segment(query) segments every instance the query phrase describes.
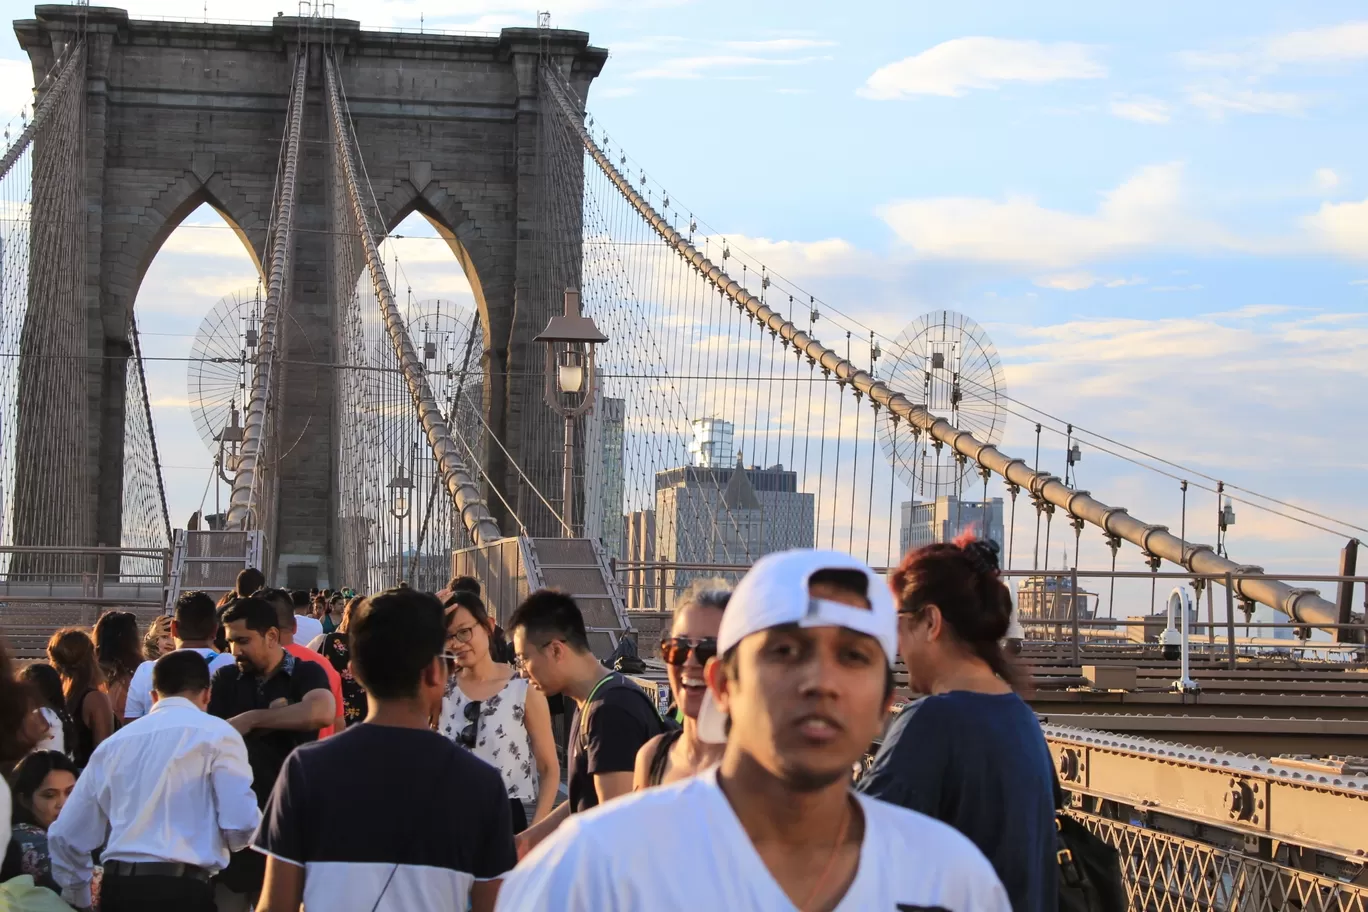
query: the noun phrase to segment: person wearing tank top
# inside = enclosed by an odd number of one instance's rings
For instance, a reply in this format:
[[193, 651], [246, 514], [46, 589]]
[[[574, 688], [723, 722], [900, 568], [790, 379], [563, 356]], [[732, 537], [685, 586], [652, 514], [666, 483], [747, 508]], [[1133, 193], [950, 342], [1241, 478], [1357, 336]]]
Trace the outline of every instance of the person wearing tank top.
[[446, 616], [448, 636], [446, 651], [455, 666], [443, 699], [437, 731], [499, 770], [507, 790], [515, 833], [544, 818], [554, 805], [560, 773], [546, 697], [510, 666], [493, 660], [494, 626], [478, 596], [468, 592], [456, 592], [447, 598]]
[[693, 584], [677, 603], [669, 634], [661, 643], [661, 655], [667, 666], [667, 675], [674, 698], [683, 716], [682, 727], [656, 736], [644, 744], [637, 755], [633, 784], [634, 792], [691, 777], [721, 760], [724, 745], [704, 743], [697, 735], [698, 717], [707, 690], [704, 674], [704, 666], [717, 652], [717, 636], [730, 593], [725, 582], [699, 581]]

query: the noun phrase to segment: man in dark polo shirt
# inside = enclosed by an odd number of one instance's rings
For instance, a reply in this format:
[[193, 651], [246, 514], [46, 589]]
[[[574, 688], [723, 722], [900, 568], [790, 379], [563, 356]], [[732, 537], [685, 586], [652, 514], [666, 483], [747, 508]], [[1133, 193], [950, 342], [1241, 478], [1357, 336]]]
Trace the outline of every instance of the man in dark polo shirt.
[[[225, 719], [244, 736], [259, 807], [264, 807], [286, 758], [298, 745], [316, 740], [319, 730], [331, 724], [336, 711], [326, 675], [317, 664], [298, 661], [282, 648], [276, 610], [267, 602], [259, 598], [240, 598], [231, 603], [221, 616], [234, 663], [218, 670], [213, 677], [208, 713]], [[235, 853], [228, 868], [216, 879], [216, 899], [220, 912], [247, 910], [260, 894], [265, 869], [263, 857], [251, 850]]]

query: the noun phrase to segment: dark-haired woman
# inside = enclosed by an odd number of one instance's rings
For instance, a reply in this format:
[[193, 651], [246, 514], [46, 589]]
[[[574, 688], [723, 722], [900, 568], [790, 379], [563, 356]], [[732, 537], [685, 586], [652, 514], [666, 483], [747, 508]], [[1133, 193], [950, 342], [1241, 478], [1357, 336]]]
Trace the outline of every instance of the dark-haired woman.
[[1053, 912], [1058, 906], [1054, 781], [1051, 757], [1034, 712], [1015, 691], [1017, 674], [999, 645], [1007, 631], [1011, 612], [1011, 597], [999, 574], [996, 543], [963, 538], [952, 544], [932, 544], [909, 553], [889, 580], [899, 607], [899, 652], [908, 672], [911, 689], [927, 696], [905, 707], [892, 723], [873, 765], [859, 785], [860, 791], [947, 822], [970, 838], [991, 862], [1009, 894], [1015, 912]]
[[77, 780], [77, 768], [64, 754], [54, 751], [35, 751], [19, 763], [13, 774], [13, 824], [11, 857], [6, 860], [4, 879], [25, 874], [30, 875], [36, 884], [60, 894], [60, 889], [53, 879], [46, 832], [60, 813]]
[[66, 709], [60, 674], [51, 666], [45, 663], [36, 662], [28, 665], [20, 672], [19, 679], [30, 686], [35, 700], [35, 712], [39, 713], [47, 726], [46, 732], [35, 746], [34, 751], [55, 751], [66, 754], [69, 746], [75, 743], [74, 723]]
[[104, 679], [92, 640], [83, 628], [70, 627], [56, 631], [47, 645], [48, 660], [61, 676], [66, 709], [74, 722], [74, 742], [65, 747], [78, 768], [84, 768], [96, 747], [112, 734], [114, 723], [113, 709], [109, 697], [101, 689]]
[[459, 590], [447, 597], [447, 654], [455, 656], [455, 669], [443, 700], [437, 730], [501, 771], [508, 794], [516, 833], [543, 819], [554, 808], [560, 771], [546, 696], [526, 679], [516, 674], [512, 666], [495, 660], [495, 626], [479, 596]]
[[132, 612], [112, 610], [103, 613], [97, 620], [93, 630], [93, 639], [97, 657], [105, 680], [104, 687], [116, 720], [124, 718], [129, 685], [137, 669], [144, 660], [142, 650], [142, 634], [136, 617]]

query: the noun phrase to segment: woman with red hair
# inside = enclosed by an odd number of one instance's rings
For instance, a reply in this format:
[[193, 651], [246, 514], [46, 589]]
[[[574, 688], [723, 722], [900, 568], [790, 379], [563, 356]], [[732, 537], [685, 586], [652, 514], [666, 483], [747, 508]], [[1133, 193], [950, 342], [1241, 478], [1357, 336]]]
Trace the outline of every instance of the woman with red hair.
[[1017, 693], [1018, 673], [1000, 646], [1011, 618], [1011, 596], [999, 573], [997, 543], [965, 536], [953, 543], [932, 544], [909, 553], [889, 579], [899, 610], [899, 651], [913, 691], [925, 695], [896, 715], [869, 772], [858, 785], [861, 791], [949, 823], [973, 841], [993, 865], [1017, 912], [1053, 912], [1058, 906], [1053, 762], [1033, 710]]

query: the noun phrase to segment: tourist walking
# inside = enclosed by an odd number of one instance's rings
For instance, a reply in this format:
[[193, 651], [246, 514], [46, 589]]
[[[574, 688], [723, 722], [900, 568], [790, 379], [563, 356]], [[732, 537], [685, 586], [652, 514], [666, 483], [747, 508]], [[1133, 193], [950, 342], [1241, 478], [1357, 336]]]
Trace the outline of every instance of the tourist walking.
[[104, 690], [108, 694], [115, 720], [122, 721], [124, 714], [129, 686], [136, 671], [144, 660], [142, 652], [142, 637], [136, 615], [126, 611], [106, 611], [98, 618], [93, 631], [93, 638], [99, 663], [105, 679]]
[[319, 637], [309, 644], [310, 649], [319, 653], [333, 668], [339, 676], [343, 703], [343, 726], [350, 726], [364, 720], [368, 711], [367, 698], [364, 689], [356, 679], [350, 667], [350, 654], [348, 634], [350, 620], [363, 600], [361, 597], [353, 597], [346, 602], [337, 630]]
[[282, 589], [267, 588], [260, 591], [256, 596], [265, 600], [276, 609], [280, 644], [285, 651], [300, 661], [313, 663], [323, 670], [327, 678], [330, 691], [333, 697], [336, 715], [332, 724], [319, 731], [318, 738], [325, 738], [345, 728], [344, 705], [341, 677], [333, 665], [317, 652], [295, 641], [295, 636], [300, 618], [293, 613], [293, 603], [290, 593]]
[[438, 731], [500, 771], [509, 797], [515, 834], [526, 830], [528, 823], [543, 820], [555, 806], [560, 770], [546, 696], [514, 671], [511, 665], [495, 661], [493, 655], [500, 645], [494, 635], [495, 626], [479, 597], [467, 591], [456, 591], [448, 598], [446, 612], [446, 651], [455, 657], [455, 667], [442, 701]]
[[114, 729], [113, 709], [108, 695], [101, 690], [105, 680], [96, 655], [94, 643], [83, 628], [67, 627], [54, 632], [46, 648], [49, 661], [61, 676], [66, 709], [73, 722], [73, 743], [65, 745], [77, 767], [84, 768], [96, 747], [111, 735]]
[[252, 775], [242, 737], [230, 724], [207, 714], [210, 681], [207, 664], [194, 652], [178, 651], [159, 659], [152, 674], [157, 700], [146, 718], [117, 732], [98, 748], [47, 835], [54, 876], [66, 901], [80, 910], [91, 906], [92, 853], [99, 849], [104, 875], [101, 890], [102, 912], [215, 912], [211, 877], [229, 863], [229, 850], [247, 845], [260, 819], [251, 786]]
[[508, 623], [513, 635], [515, 653], [529, 680], [547, 696], [565, 694], [577, 704], [567, 742], [568, 800], [518, 837], [522, 853], [536, 846], [572, 814], [582, 812], [631, 792], [637, 753], [643, 745], [665, 728], [649, 696], [622, 675], [605, 668], [590, 649], [582, 613], [571, 596], [552, 590], [540, 590], [531, 594], [516, 610]]
[[401, 587], [370, 597], [356, 611], [348, 628], [352, 667], [368, 694], [369, 713], [365, 721], [328, 740], [300, 747], [289, 758], [274, 787], [253, 847], [267, 856], [266, 882], [257, 912], [297, 912], [300, 906], [321, 912], [408, 912], [412, 910], [493, 910], [501, 876], [515, 864], [510, 815], [499, 772], [430, 729], [430, 719], [443, 697], [448, 673], [442, 605], [433, 596]]
[[258, 568], [248, 567], [237, 574], [234, 590], [224, 597], [229, 601], [238, 598], [249, 598], [266, 585], [265, 575]]
[[634, 789], [641, 789], [685, 779], [715, 764], [721, 759], [724, 745], [707, 743], [698, 737], [697, 722], [707, 691], [704, 669], [708, 661], [717, 654], [717, 636], [730, 592], [720, 583], [694, 583], [677, 601], [668, 637], [662, 640], [661, 651], [674, 701], [682, 716], [682, 726], [654, 737], [638, 752], [634, 777]]
[[726, 910], [730, 912], [932, 909], [950, 912], [1007, 912], [1008, 900], [989, 863], [966, 838], [938, 820], [852, 792], [850, 771], [881, 728], [892, 699], [897, 620], [891, 596], [879, 578], [859, 561], [837, 552], [795, 551], [764, 556], [739, 583], [725, 611], [718, 636], [719, 660], [706, 666], [710, 695], [700, 715], [700, 736], [727, 744], [719, 766], [674, 784], [639, 791], [589, 815], [576, 815], [530, 855], [504, 883], [498, 908], [516, 912], [597, 912]]
[[[235, 599], [221, 616], [235, 662], [214, 672], [208, 712], [228, 721], [244, 738], [253, 776], [252, 785], [260, 806], [264, 806], [288, 755], [298, 746], [316, 740], [319, 730], [334, 724], [335, 707], [325, 671], [314, 663], [297, 660], [282, 647], [276, 609], [262, 598]], [[257, 853], [248, 850], [235, 852], [228, 867], [216, 879], [215, 899], [219, 912], [245, 912], [261, 892], [265, 871], [264, 859]]]
[[68, 757], [58, 751], [40, 750], [29, 754], [16, 766], [12, 776], [13, 805], [11, 845], [0, 880], [7, 880], [15, 876], [29, 875], [37, 885], [59, 893], [61, 889], [53, 879], [48, 842], [48, 830], [57, 819], [77, 782], [78, 770]]
[[[173, 617], [169, 619], [169, 629], [175, 648], [192, 650], [202, 656], [208, 664], [211, 677], [220, 668], [233, 664], [232, 654], [217, 649], [213, 641], [218, 624], [217, 612], [213, 599], [206, 593], [199, 590], [181, 593], [177, 600]], [[124, 711], [125, 722], [130, 722], [147, 714], [151, 710], [153, 693], [152, 680], [155, 661], [146, 661], [139, 666], [129, 686], [127, 702]]]
[[293, 606], [293, 612], [296, 616], [294, 634], [300, 644], [309, 644], [324, 633], [321, 622], [313, 614], [314, 595], [300, 590], [296, 590], [289, 593]]
[[858, 785], [862, 792], [945, 821], [970, 838], [993, 864], [1017, 912], [1044, 912], [1058, 908], [1053, 760], [1034, 711], [1014, 690], [1018, 675], [1000, 647], [1010, 619], [1011, 597], [999, 575], [997, 543], [966, 538], [954, 543], [932, 544], [910, 552], [889, 579], [899, 610], [899, 651], [908, 670], [910, 689], [927, 696], [903, 709], [892, 723], [871, 769]]
[[160, 615], [149, 624], [143, 639], [143, 656], [145, 660], [155, 662], [155, 660], [177, 648], [171, 629], [171, 617], [167, 615]]
[[55, 751], [69, 755], [68, 746], [75, 743], [75, 725], [67, 709], [60, 675], [50, 664], [35, 662], [24, 667], [19, 676], [20, 681], [29, 685], [35, 704], [35, 710], [41, 717], [47, 728], [39, 735], [34, 751]]

